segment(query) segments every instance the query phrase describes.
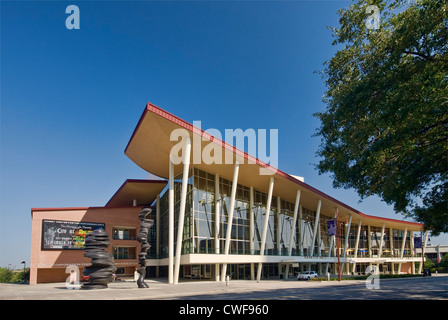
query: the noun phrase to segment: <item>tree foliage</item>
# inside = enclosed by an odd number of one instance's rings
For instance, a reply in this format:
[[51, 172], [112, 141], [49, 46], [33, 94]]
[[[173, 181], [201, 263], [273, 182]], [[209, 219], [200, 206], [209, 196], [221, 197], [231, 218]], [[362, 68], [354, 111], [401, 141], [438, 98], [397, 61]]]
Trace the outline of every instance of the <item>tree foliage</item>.
[[[387, 203], [394, 206], [394, 210], [420, 222], [435, 235], [448, 231], [448, 9], [447, 0], [438, 1], [418, 0], [379, 0], [375, 1], [359, 1], [339, 11], [339, 28], [332, 28], [334, 44], [340, 48], [334, 56], [326, 62], [323, 74], [327, 89], [323, 99], [327, 109], [314, 115], [322, 122], [316, 134], [321, 137], [321, 144], [317, 153], [321, 160], [317, 165], [320, 174], [330, 172], [336, 188], [354, 188], [362, 198], [376, 194]], [[366, 21], [373, 13], [365, 10], [369, 5], [376, 5], [380, 13], [378, 29], [373, 29]]]
[[13, 271], [9, 269], [0, 267], [0, 283], [10, 282], [13, 276]]
[[439, 267], [446, 269], [448, 269], [448, 254], [445, 254], [441, 260], [439, 264]]

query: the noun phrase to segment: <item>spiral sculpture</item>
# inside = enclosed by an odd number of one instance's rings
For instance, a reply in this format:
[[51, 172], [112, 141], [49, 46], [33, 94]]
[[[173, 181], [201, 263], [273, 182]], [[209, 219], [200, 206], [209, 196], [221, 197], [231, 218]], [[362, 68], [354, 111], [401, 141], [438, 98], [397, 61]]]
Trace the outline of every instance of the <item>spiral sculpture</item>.
[[81, 289], [103, 289], [108, 287], [108, 283], [113, 282], [113, 274], [116, 270], [113, 256], [107, 252], [107, 248], [110, 244], [108, 235], [103, 228], [95, 230], [87, 235], [84, 249], [85, 253], [84, 256], [91, 258], [91, 266], [87, 267], [83, 272], [83, 275], [90, 276], [89, 282], [83, 285]]
[[146, 257], [148, 249], [152, 246], [148, 242], [148, 238], [149, 230], [153, 224], [154, 220], [148, 218], [152, 210], [146, 206], [139, 214], [139, 218], [141, 222], [140, 229], [137, 239], [141, 244], [141, 250], [138, 255], [138, 259], [140, 266], [137, 270], [139, 277], [137, 281], [138, 288], [148, 288], [149, 286], [144, 282], [146, 271]]

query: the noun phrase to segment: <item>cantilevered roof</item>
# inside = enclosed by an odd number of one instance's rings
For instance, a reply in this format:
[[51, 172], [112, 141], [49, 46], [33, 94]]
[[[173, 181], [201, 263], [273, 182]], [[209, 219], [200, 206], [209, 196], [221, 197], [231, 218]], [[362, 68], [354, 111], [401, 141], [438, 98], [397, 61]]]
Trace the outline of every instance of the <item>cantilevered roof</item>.
[[[218, 174], [223, 178], [233, 181], [234, 164], [239, 161], [239, 168], [238, 183], [247, 186], [251, 186], [264, 193], [268, 193], [270, 177], [274, 178], [273, 196], [281, 198], [292, 203], [295, 202], [297, 190], [301, 190], [300, 202], [303, 207], [314, 210], [317, 208], [318, 200], [322, 200], [321, 214], [332, 218], [337, 207], [340, 219], [348, 219], [348, 215], [352, 215], [352, 223], [358, 223], [361, 218], [363, 225], [382, 226], [384, 222], [389, 228], [403, 229], [404, 223], [412, 231], [420, 231], [424, 225], [418, 223], [379, 217], [364, 214], [353, 208], [282, 171], [271, 167], [256, 158], [209, 134], [187, 122], [148, 102], [125, 150], [125, 154], [138, 165], [145, 170], [160, 177], [168, 179], [169, 171], [169, 157], [171, 148], [180, 141], [170, 141], [170, 134], [176, 129], [185, 129], [188, 133], [193, 144], [191, 155], [190, 164], [196, 168], [214, 174]], [[232, 159], [226, 159], [232, 164], [207, 164], [202, 161], [198, 163], [193, 163], [193, 154], [196, 149], [198, 140], [200, 143], [200, 154], [210, 142], [216, 147], [222, 148], [223, 158], [226, 150]], [[175, 166], [174, 175], [182, 173], [182, 164]], [[271, 175], [260, 174], [260, 168], [270, 171]]]
[[167, 183], [167, 181], [163, 180], [149, 180], [127, 179], [121, 186], [104, 207], [120, 207], [131, 206], [134, 204], [134, 200], [136, 200], [138, 206], [145, 205], [151, 205], [154, 201], [159, 193], [163, 190]]

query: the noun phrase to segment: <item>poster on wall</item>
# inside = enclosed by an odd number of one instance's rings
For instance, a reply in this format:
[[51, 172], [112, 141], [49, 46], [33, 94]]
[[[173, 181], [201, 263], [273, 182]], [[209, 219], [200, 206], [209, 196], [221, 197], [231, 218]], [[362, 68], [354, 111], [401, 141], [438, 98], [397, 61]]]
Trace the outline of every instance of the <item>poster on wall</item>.
[[52, 250], [50, 249], [62, 250], [83, 249], [84, 247], [85, 239], [88, 234], [94, 230], [100, 228], [105, 228], [105, 223], [98, 223], [79, 221], [44, 220], [42, 222], [42, 250]]

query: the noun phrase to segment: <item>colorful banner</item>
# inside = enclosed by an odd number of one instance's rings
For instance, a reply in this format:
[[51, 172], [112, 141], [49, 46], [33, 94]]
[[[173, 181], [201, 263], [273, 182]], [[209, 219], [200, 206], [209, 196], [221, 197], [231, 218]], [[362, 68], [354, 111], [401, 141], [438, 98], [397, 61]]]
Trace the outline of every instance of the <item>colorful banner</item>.
[[105, 228], [105, 223], [98, 223], [79, 221], [42, 220], [42, 250], [49, 250], [54, 249], [58, 250], [83, 249], [84, 247], [85, 239], [87, 235], [94, 230], [100, 228]]

